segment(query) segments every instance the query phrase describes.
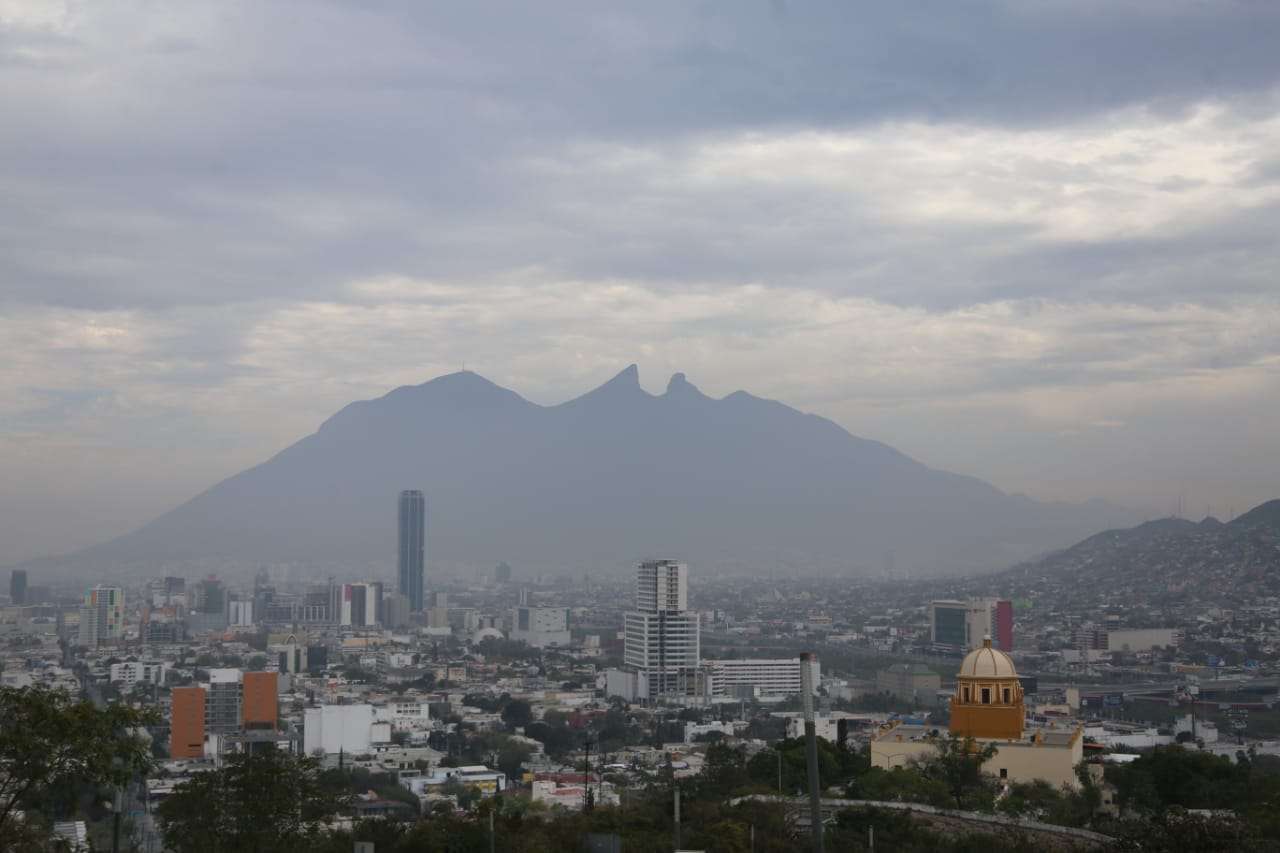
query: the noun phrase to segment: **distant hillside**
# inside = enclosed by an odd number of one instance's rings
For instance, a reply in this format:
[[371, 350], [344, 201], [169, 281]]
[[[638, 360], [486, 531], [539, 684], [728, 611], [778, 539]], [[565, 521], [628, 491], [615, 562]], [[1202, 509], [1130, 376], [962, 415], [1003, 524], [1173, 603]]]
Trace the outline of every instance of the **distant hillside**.
[[1001, 574], [1002, 579], [1023, 592], [1042, 586], [1059, 588], [1055, 599], [1065, 604], [1081, 596], [1108, 597], [1116, 602], [1135, 601], [1160, 604], [1182, 599], [1211, 596], [1223, 601], [1251, 602], [1265, 596], [1280, 595], [1280, 500], [1271, 500], [1226, 523], [1210, 517], [1199, 522], [1170, 518], [1152, 521], [1127, 529], [1108, 530], [1042, 559], [1020, 565]]
[[676, 555], [697, 564], [699, 571], [880, 572], [891, 558], [897, 570], [918, 573], [990, 570], [1064, 545], [1098, 529], [1134, 521], [1131, 513], [1103, 503], [1048, 504], [1004, 493], [978, 479], [931, 469], [882, 443], [854, 436], [826, 419], [739, 391], [717, 400], [707, 396], [677, 373], [661, 396], [643, 391], [634, 365], [592, 392], [559, 405], [542, 407], [467, 371], [346, 406], [309, 435], [268, 461], [226, 480], [129, 535], [56, 564], [149, 566], [285, 561], [357, 573], [390, 566], [395, 556], [395, 498], [403, 488], [422, 488], [428, 499], [428, 564], [439, 567], [491, 566], [504, 559], [521, 571], [612, 570], [647, 555]]

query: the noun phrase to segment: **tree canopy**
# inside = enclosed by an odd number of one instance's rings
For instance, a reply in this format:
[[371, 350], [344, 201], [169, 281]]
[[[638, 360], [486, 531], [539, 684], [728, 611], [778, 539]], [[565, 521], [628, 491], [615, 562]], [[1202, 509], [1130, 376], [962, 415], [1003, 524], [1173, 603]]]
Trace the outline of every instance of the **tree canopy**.
[[323, 780], [318, 760], [270, 748], [253, 754], [228, 756], [222, 768], [200, 773], [181, 785], [157, 808], [165, 846], [176, 853], [292, 853], [309, 850], [329, 833], [325, 822], [346, 804], [345, 792]]
[[[124, 785], [151, 765], [151, 754], [146, 739], [137, 734], [142, 727], [157, 722], [154, 714], [115, 703], [99, 708], [91, 701], [73, 698], [66, 693], [41, 687], [19, 688], [0, 688], [0, 850], [18, 849], [35, 832], [33, 818], [48, 822], [66, 816], [59, 812], [68, 807], [67, 791], [84, 786]], [[27, 819], [19, 821], [15, 813], [23, 812]]]

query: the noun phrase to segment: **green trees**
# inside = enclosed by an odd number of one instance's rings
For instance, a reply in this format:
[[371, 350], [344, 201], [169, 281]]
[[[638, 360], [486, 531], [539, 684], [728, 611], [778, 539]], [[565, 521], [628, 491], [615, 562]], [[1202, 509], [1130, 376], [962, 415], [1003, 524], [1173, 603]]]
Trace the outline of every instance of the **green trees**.
[[[123, 785], [150, 765], [150, 752], [145, 741], [134, 733], [141, 727], [155, 722], [154, 715], [118, 704], [99, 709], [91, 701], [74, 699], [65, 693], [40, 687], [0, 688], [0, 850], [20, 849], [33, 835], [35, 819], [53, 820], [67, 815], [58, 812], [70, 807], [71, 793], [86, 786]], [[26, 821], [17, 820], [17, 811], [26, 813]]]
[[996, 755], [997, 747], [992, 743], [979, 744], [972, 738], [959, 738], [948, 737], [937, 739], [935, 743], [938, 751], [936, 756], [923, 763], [922, 768], [925, 775], [944, 784], [957, 809], [990, 810], [994, 791], [988, 776], [982, 772], [982, 765]]
[[230, 756], [222, 768], [198, 774], [177, 788], [157, 809], [166, 846], [175, 853], [287, 853], [308, 850], [327, 834], [323, 823], [343, 807], [345, 796], [322, 780], [318, 761], [271, 748], [256, 754]]
[[505, 704], [501, 711], [501, 717], [504, 723], [513, 728], [522, 728], [528, 725], [533, 719], [532, 710], [530, 704], [524, 700], [512, 699]]

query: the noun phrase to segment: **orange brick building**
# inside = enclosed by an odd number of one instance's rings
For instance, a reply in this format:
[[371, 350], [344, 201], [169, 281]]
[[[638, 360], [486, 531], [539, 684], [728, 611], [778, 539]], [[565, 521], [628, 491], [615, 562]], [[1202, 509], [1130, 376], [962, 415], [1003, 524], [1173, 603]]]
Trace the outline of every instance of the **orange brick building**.
[[206, 693], [203, 687], [175, 687], [172, 691], [170, 757], [175, 758], [198, 759], [204, 756]]
[[243, 678], [243, 701], [242, 722], [244, 730], [276, 730], [278, 722], [278, 674], [274, 672], [245, 672]]

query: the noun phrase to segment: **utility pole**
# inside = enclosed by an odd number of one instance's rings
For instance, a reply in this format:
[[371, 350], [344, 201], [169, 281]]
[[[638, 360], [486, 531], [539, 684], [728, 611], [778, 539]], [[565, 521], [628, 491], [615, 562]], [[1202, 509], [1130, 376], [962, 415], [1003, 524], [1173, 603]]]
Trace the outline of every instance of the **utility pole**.
[[809, 790], [812, 842], [814, 853], [824, 853], [824, 829], [822, 820], [821, 797], [814, 706], [813, 662], [817, 658], [812, 652], [804, 652], [799, 655], [801, 671], [804, 724], [807, 747], [807, 763]]
[[489, 853], [495, 853], [494, 808], [490, 808], [488, 815], [489, 845]]
[[117, 787], [114, 792], [112, 803], [113, 820], [112, 841], [112, 853], [119, 853], [120, 830], [121, 824], [121, 813], [123, 806], [123, 795], [121, 790]]
[[584, 795], [583, 800], [585, 812], [593, 811], [594, 801], [591, 788], [591, 765], [590, 761], [591, 739], [589, 735], [584, 740], [585, 767], [584, 782]]
[[677, 784], [673, 783], [674, 809], [674, 825], [673, 829], [674, 843], [673, 849], [678, 851], [681, 847], [681, 835], [680, 796], [680, 790]]

